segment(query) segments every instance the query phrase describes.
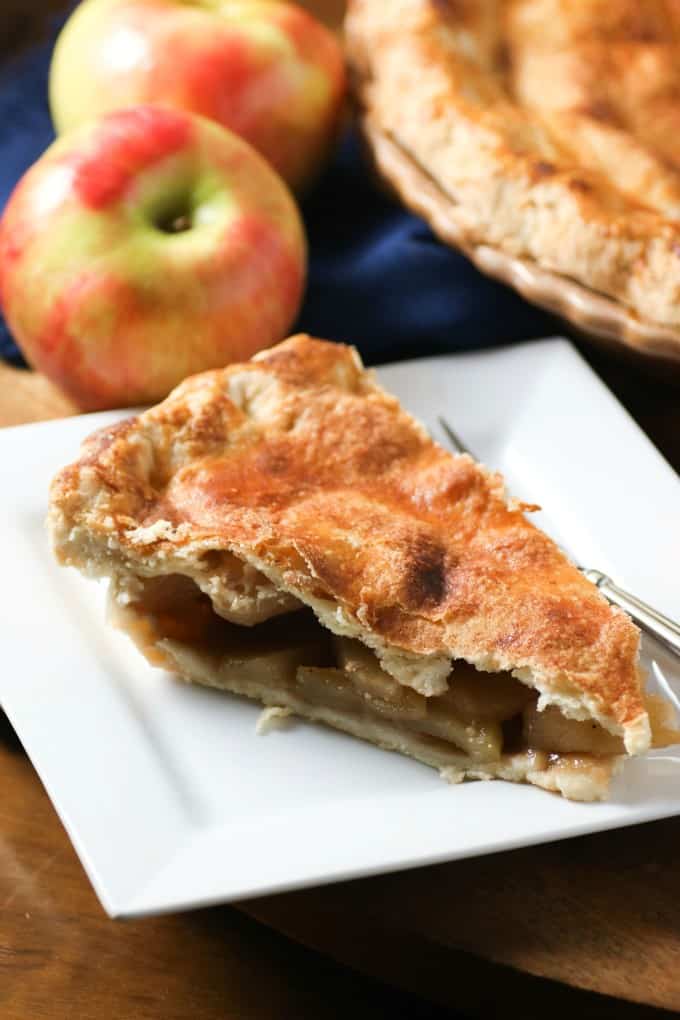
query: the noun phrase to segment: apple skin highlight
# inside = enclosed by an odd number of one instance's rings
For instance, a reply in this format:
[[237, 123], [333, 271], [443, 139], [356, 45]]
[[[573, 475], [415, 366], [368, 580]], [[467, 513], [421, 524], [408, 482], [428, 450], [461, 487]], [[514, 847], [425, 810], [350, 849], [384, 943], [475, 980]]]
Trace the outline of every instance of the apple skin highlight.
[[50, 104], [56, 129], [60, 134], [110, 110], [138, 104], [161, 104], [201, 115], [218, 122], [250, 142], [275, 168], [295, 190], [302, 190], [317, 174], [335, 138], [345, 91], [345, 73], [341, 47], [334, 35], [303, 9], [291, 4], [257, 0], [228, 0], [224, 2], [165, 0], [84, 0], [69, 18], [57, 42], [50, 72]]
[[85, 411], [159, 401], [185, 376], [246, 358], [285, 337], [296, 315], [304, 287], [306, 257], [304, 232], [295, 203], [282, 181], [249, 145], [210, 121], [181, 112], [150, 106], [115, 112], [56, 141], [25, 175], [12, 195], [0, 223], [0, 300], [7, 322], [29, 363], [52, 379]]

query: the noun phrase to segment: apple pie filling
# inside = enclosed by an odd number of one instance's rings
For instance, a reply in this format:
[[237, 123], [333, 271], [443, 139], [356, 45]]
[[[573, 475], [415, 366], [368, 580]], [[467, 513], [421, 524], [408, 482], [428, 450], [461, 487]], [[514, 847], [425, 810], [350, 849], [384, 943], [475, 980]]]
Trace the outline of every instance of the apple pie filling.
[[[508, 673], [483, 673], [463, 661], [454, 661], [446, 694], [426, 697], [392, 679], [381, 667], [374, 653], [357, 640], [335, 636], [320, 626], [311, 610], [297, 610], [249, 627], [233, 624], [216, 614], [210, 600], [190, 578], [175, 575], [139, 580], [137, 601], [116, 599], [118, 589], [114, 582], [111, 602], [114, 621], [128, 631], [151, 662], [169, 668], [196, 682], [233, 691], [331, 725], [411, 755], [459, 778], [455, 770], [464, 766], [466, 775], [514, 777], [518, 761], [526, 779], [556, 788], [535, 776], [554, 767], [574, 773], [605, 766], [607, 782], [617, 758], [624, 753], [623, 741], [594, 722], [567, 719], [554, 705], [538, 711], [538, 693]], [[658, 735], [668, 721], [657, 710], [656, 699], [648, 697], [652, 727]]]

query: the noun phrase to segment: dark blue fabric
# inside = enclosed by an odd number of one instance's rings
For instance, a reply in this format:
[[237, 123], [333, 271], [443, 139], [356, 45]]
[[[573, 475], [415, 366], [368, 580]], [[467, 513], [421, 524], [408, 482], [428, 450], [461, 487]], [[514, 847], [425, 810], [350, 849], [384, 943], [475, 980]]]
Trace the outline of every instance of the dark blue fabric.
[[[0, 72], [0, 209], [4, 207], [15, 185], [24, 172], [38, 157], [54, 138], [47, 102], [47, 78], [53, 38], [49, 39], [2, 66]], [[0, 355], [17, 366], [24, 363], [0, 315]], [[52, 36], [56, 35], [63, 19], [55, 20]]]
[[515, 292], [481, 275], [467, 259], [438, 241], [423, 220], [406, 212], [376, 185], [355, 135], [349, 134], [315, 192], [306, 201], [303, 209], [310, 245], [309, 287], [298, 326], [310, 333], [355, 344], [368, 363], [449, 351], [477, 349], [518, 339], [535, 337], [555, 332], [554, 320], [519, 297]]
[[[308, 291], [296, 328], [321, 336], [356, 344], [368, 363], [454, 350], [476, 349], [522, 338], [544, 335], [554, 330], [553, 320], [518, 297], [514, 292], [480, 275], [465, 258], [438, 242], [423, 221], [405, 212], [374, 183], [355, 136], [350, 132], [303, 209], [309, 238], [310, 258]], [[55, 21], [50, 39], [5, 65], [0, 73], [0, 209], [4, 205], [19, 177], [54, 138], [47, 106], [47, 76], [53, 39], [63, 18]], [[18, 365], [22, 358], [0, 318], [0, 355]]]

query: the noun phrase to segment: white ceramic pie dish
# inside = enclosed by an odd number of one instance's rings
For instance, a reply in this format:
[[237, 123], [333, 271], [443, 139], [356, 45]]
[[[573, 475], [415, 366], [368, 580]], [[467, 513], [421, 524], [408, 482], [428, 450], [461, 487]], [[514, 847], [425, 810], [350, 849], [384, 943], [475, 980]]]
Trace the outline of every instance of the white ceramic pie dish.
[[[124, 416], [118, 412], [23, 427], [0, 432], [0, 474], [5, 495], [1, 536], [4, 571], [0, 700], [23, 741], [109, 914], [122, 916], [182, 908], [506, 849], [680, 814], [680, 755], [668, 751], [628, 762], [607, 804], [578, 805], [535, 789], [498, 782], [448, 786], [431, 769], [337, 733], [302, 723], [264, 737], [254, 734], [259, 707], [218, 692], [185, 686], [147, 665], [127, 639], [104, 623], [104, 590], [52, 561], [44, 529], [47, 483], [58, 467], [74, 458], [79, 442], [94, 428]], [[487, 352], [407, 362], [379, 369], [380, 381], [436, 432], [436, 417], [443, 413], [488, 463], [503, 470], [515, 495], [543, 503], [542, 525], [586, 562], [601, 568], [670, 615], [680, 617], [680, 550], [676, 538], [680, 491], [677, 476], [566, 341], [550, 340]], [[680, 668], [659, 658], [670, 682], [680, 690]]]

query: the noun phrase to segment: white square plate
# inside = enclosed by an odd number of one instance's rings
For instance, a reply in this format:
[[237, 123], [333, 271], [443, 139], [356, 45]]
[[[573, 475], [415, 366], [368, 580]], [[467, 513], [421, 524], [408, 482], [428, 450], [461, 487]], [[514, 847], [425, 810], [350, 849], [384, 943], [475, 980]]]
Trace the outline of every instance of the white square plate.
[[[95, 428], [124, 416], [111, 412], [0, 432], [2, 594], [0, 699], [41, 776], [106, 910], [113, 916], [142, 914], [211, 903], [510, 848], [680, 814], [680, 758], [667, 753], [628, 762], [607, 804], [579, 805], [535, 789], [501, 782], [446, 785], [432, 769], [332, 731], [302, 722], [264, 737], [255, 735], [258, 706], [218, 692], [184, 685], [148, 666], [128, 640], [105, 624], [102, 587], [52, 563], [44, 528], [47, 487], [53, 472], [77, 455], [79, 442]], [[416, 361], [380, 368], [379, 379], [437, 434], [437, 415], [444, 413], [481, 457], [504, 472], [514, 495], [542, 503], [541, 524], [588, 564], [610, 572], [621, 583], [675, 618], [680, 617], [680, 544], [677, 539], [680, 504], [679, 479], [567, 342], [558, 339], [487, 352]]]

